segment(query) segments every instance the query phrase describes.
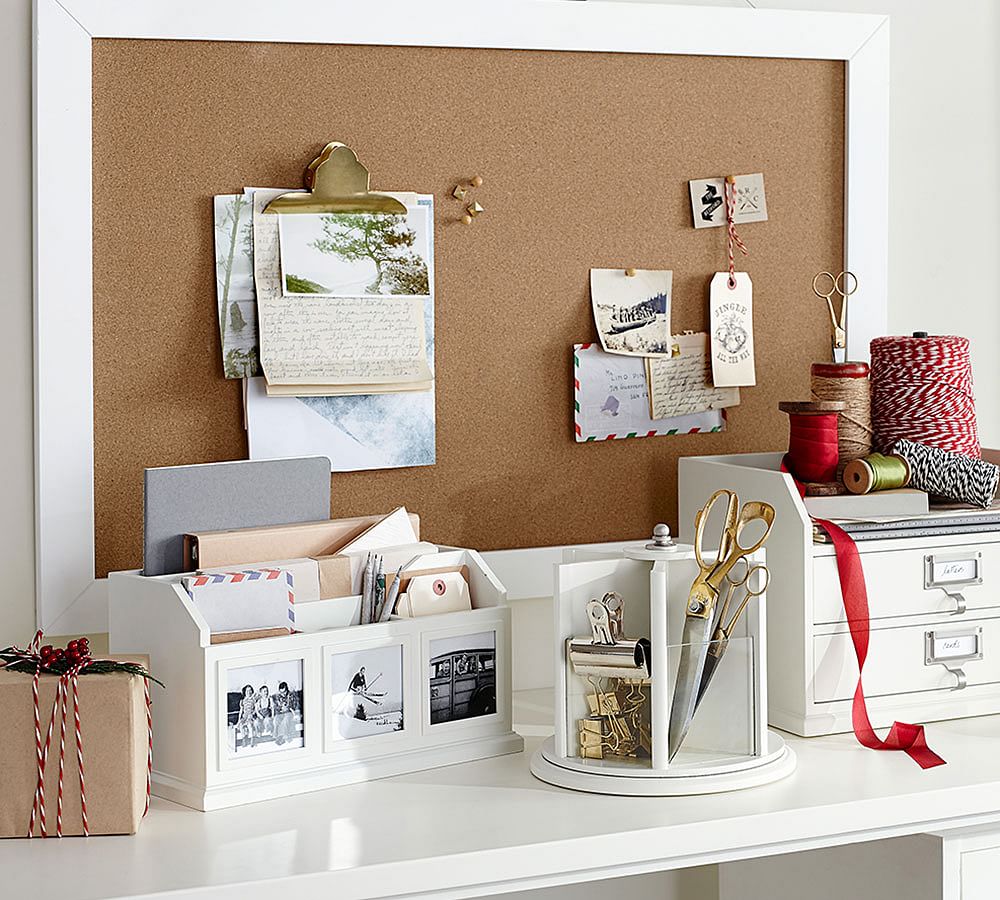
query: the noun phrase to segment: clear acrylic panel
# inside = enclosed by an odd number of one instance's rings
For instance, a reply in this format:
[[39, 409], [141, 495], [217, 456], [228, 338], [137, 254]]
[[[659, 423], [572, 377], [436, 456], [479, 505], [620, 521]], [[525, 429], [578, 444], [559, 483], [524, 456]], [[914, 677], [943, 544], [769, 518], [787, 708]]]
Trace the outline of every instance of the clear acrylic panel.
[[[581, 653], [572, 650], [580, 641], [567, 642], [567, 686], [566, 709], [570, 755], [593, 768], [652, 767], [653, 741], [667, 753], [668, 734], [654, 735], [651, 730], [653, 694], [652, 683], [647, 671], [629, 672], [627, 647], [621, 646], [620, 658], [606, 660], [608, 676], [599, 675], [601, 664], [581, 664]], [[670, 768], [712, 765], [758, 755], [754, 649], [752, 636], [691, 645], [686, 669], [705, 682], [679, 749], [670, 761]], [[661, 703], [683, 702], [685, 688], [677, 692], [683, 645], [670, 645], [659, 652], [666, 652], [671, 681]], [[645, 650], [647, 656], [658, 651], [655, 647]], [[704, 673], [710, 668], [714, 669], [706, 682]]]
[[[762, 750], [757, 745], [756, 679], [753, 637], [733, 637], [728, 640], [689, 645], [688, 660], [696, 663], [689, 670], [697, 670], [697, 663], [703, 656], [706, 664], [701, 673], [701, 696], [697, 703], [686, 734], [681, 741], [671, 760], [671, 767], [703, 765], [759, 755]], [[676, 689], [682, 675], [679, 669], [683, 645], [672, 645], [667, 648], [668, 668], [674, 678], [670, 694], [676, 701], [684, 694]], [[705, 676], [714, 664], [710, 679]]]

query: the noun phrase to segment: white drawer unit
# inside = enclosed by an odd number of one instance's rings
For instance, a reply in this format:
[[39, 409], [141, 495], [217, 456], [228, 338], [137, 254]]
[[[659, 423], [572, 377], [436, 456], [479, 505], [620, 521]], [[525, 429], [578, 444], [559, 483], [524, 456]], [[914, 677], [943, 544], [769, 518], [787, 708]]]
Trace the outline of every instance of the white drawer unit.
[[[897, 721], [920, 722], [1000, 712], [1000, 531], [983, 533], [858, 542], [867, 588], [872, 633], [863, 683], [873, 726], [886, 727]], [[774, 506], [777, 515], [768, 547], [769, 582], [767, 619], [769, 724], [805, 736], [851, 731], [851, 706], [858, 676], [857, 662], [845, 612], [833, 546], [812, 542], [812, 522], [790, 476], [779, 471], [781, 453], [686, 458], [679, 461], [679, 511], [681, 540], [690, 540], [695, 512], [712, 492], [723, 487], [736, 491], [743, 500], [763, 500]]]
[[[986, 613], [991, 609], [1000, 614], [1000, 534], [983, 535], [989, 542], [966, 543], [955, 546], [934, 546], [929, 543], [935, 539], [917, 539], [911, 549], [882, 550], [880, 541], [859, 543], [869, 596], [870, 615], [873, 622], [899, 617], [957, 615]], [[836, 562], [831, 545], [816, 545], [813, 562], [813, 622], [817, 625], [846, 622], [840, 587]]]

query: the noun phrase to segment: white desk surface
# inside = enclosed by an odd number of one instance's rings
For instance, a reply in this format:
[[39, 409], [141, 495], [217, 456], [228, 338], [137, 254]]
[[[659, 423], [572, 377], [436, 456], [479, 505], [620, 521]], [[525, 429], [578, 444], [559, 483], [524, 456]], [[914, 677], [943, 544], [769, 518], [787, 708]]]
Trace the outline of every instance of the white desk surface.
[[454, 898], [655, 871], [996, 821], [1000, 823], [1000, 716], [930, 724], [928, 741], [949, 763], [925, 772], [903, 754], [864, 750], [850, 734], [829, 738], [789, 739], [799, 759], [795, 774], [776, 784], [728, 794], [670, 799], [608, 797], [561, 790], [536, 781], [528, 771], [529, 759], [551, 719], [548, 690], [518, 695], [514, 715], [528, 739], [525, 753], [204, 814], [156, 798], [137, 836], [0, 841], [0, 874], [5, 894], [37, 900], [136, 897], [313, 898], [433, 897]]

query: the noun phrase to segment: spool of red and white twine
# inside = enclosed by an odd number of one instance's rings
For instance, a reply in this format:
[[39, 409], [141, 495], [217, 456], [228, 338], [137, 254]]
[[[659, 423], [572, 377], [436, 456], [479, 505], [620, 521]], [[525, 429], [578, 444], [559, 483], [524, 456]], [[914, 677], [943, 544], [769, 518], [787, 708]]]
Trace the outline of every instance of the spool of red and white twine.
[[968, 339], [956, 336], [919, 336], [914, 337], [890, 336], [874, 338], [871, 343], [871, 396], [874, 449], [886, 453], [896, 440], [906, 440], [977, 458], [981, 456], [974, 401], [970, 348]]
[[[33, 669], [32, 689], [36, 754], [37, 778], [27, 836], [33, 838], [37, 822], [41, 837], [50, 837], [47, 829], [45, 783], [44, 778], [57, 717], [59, 721], [59, 751], [55, 837], [63, 837], [63, 818], [65, 747], [68, 710], [72, 702], [73, 721], [81, 799], [81, 820], [83, 836], [89, 836], [82, 733], [79, 709], [78, 676], [99, 661], [90, 656], [86, 638], [81, 638], [82, 652], [73, 655], [71, 664], [59, 676], [55, 698], [44, 741], [42, 735], [39, 683], [42, 673], [56, 658], [55, 654], [50, 655], [51, 648], [41, 646], [43, 633], [39, 630], [28, 648], [22, 649], [15, 646], [4, 651], [4, 658], [0, 660], [0, 668], [24, 671], [25, 664]], [[147, 755], [146, 794], [143, 816], [147, 813], [150, 805], [153, 737], [150, 694], [148, 680], [144, 676], [144, 696], [146, 705], [149, 747]], [[61, 649], [58, 658], [63, 659]]]

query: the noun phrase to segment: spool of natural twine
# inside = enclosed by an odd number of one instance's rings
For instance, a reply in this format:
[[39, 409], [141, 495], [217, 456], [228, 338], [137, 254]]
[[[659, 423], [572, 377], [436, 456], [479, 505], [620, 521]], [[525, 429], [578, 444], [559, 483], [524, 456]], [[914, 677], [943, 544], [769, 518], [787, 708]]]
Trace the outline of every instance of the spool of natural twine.
[[845, 466], [853, 460], [867, 456], [872, 451], [872, 428], [868, 365], [860, 362], [841, 363], [814, 363], [811, 367], [811, 395], [814, 400], [843, 402], [846, 406], [839, 416], [838, 429], [839, 464], [837, 471], [838, 479], [842, 474]]

